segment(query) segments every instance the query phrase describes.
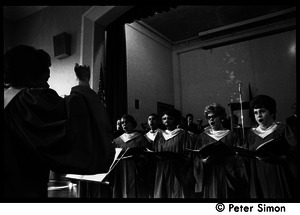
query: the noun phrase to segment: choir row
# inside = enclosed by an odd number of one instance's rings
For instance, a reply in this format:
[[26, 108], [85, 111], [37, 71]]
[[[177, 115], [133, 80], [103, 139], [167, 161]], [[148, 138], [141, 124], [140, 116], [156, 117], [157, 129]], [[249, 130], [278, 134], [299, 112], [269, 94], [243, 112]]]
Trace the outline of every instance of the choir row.
[[[164, 130], [158, 128], [158, 119], [156, 114], [149, 114], [148, 121], [150, 129], [147, 133], [143, 135], [135, 131], [137, 124], [134, 118], [130, 115], [124, 115], [120, 120], [124, 133], [114, 139], [113, 143], [115, 147], [125, 150], [129, 148], [142, 148], [140, 152], [122, 159], [108, 179], [112, 187], [112, 197], [117, 198], [235, 198], [239, 199], [256, 198], [296, 198], [297, 177], [296, 130], [290, 126], [276, 122], [276, 102], [272, 97], [260, 95], [253, 99], [250, 105], [258, 126], [247, 131], [246, 139], [242, 141], [241, 137], [236, 130], [229, 130], [224, 124], [226, 117], [225, 108], [215, 103], [206, 107], [204, 113], [209, 125], [203, 132], [198, 135], [180, 128], [181, 112], [175, 109], [167, 111], [162, 115], [162, 122], [165, 128]], [[170, 152], [165, 154], [161, 152]]]

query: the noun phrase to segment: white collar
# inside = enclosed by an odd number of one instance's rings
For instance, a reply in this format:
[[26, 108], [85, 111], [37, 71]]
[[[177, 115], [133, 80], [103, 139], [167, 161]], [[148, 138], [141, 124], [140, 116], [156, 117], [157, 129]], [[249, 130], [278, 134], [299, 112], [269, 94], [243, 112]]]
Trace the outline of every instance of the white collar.
[[204, 132], [208, 135], [214, 139], [218, 141], [224, 137], [231, 132], [229, 131], [231, 130], [222, 130], [214, 131], [214, 130], [210, 128], [211, 129], [206, 129]]
[[159, 129], [154, 130], [156, 131], [151, 131], [151, 130], [146, 133], [145, 135], [149, 140], [154, 141], [155, 137], [156, 137], [157, 133], [161, 131], [161, 129], [157, 128]]
[[275, 131], [278, 127], [278, 125], [281, 123], [277, 122], [274, 122], [271, 126], [264, 130], [262, 130], [260, 126], [256, 127], [257, 128], [252, 128], [252, 131], [256, 134], [262, 138], [264, 138]]
[[124, 133], [119, 137], [125, 142], [127, 142], [141, 135], [141, 134], [137, 132], [133, 132], [129, 134], [125, 133]]
[[167, 130], [162, 131], [163, 137], [164, 135], [165, 140], [168, 140], [174, 137], [183, 131], [183, 129], [179, 128], [175, 128], [177, 129], [171, 130], [173, 131]]

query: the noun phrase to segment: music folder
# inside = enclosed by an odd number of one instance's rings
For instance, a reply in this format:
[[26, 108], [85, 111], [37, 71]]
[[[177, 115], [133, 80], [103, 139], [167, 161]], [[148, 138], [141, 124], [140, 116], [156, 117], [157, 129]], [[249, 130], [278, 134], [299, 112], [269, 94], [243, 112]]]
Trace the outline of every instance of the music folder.
[[245, 148], [239, 147], [235, 147], [236, 154], [242, 155], [250, 157], [255, 157], [259, 159], [271, 156], [279, 156], [283, 154], [288, 150], [290, 146], [286, 140], [284, 138], [280, 137], [278, 138], [274, 138], [267, 141], [266, 141], [258, 146], [254, 151]]
[[126, 149], [126, 150], [122, 155], [122, 159], [125, 159], [135, 157], [139, 157], [139, 156], [144, 154], [144, 151], [147, 149], [144, 147], [134, 147], [130, 148]]
[[234, 152], [232, 148], [231, 148], [227, 145], [221, 141], [217, 141], [208, 144], [199, 149], [188, 149], [187, 147], [186, 151], [193, 153], [200, 154], [200, 155], [202, 158], [206, 158], [211, 155], [213, 154], [217, 154], [223, 156], [234, 155]]
[[147, 150], [143, 151], [143, 154], [147, 156], [151, 156], [153, 158], [157, 160], [176, 160], [183, 159], [185, 155], [183, 153], [168, 151], [159, 151], [159, 152], [146, 149]]

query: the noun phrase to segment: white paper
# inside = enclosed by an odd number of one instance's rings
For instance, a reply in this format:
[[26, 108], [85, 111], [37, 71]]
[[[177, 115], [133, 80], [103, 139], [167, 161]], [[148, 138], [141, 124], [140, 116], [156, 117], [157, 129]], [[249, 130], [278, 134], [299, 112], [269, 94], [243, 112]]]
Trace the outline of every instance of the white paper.
[[87, 180], [91, 181], [102, 182], [103, 180], [113, 168], [118, 160], [117, 159], [122, 150], [122, 148], [115, 148], [115, 154], [114, 159], [110, 167], [108, 172], [106, 173], [97, 174], [91, 175], [83, 175], [71, 174], [67, 174], [65, 177], [67, 178], [83, 180]]

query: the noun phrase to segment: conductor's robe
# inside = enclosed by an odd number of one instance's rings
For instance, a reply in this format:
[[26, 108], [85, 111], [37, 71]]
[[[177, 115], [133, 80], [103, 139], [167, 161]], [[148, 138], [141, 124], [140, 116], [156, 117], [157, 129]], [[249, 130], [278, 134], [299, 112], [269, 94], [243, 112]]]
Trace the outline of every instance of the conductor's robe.
[[2, 173], [3, 183], [1, 183], [1, 197], [8, 198], [14, 197], [19, 198], [26, 198], [30, 197], [39, 198], [47, 198], [47, 186], [50, 170], [60, 173], [87, 174], [95, 174], [108, 171], [110, 165], [113, 160], [115, 151], [111, 144], [112, 136], [112, 131], [108, 116], [105, 109], [98, 96], [93, 90], [86, 86], [77, 86], [72, 88], [70, 95], [62, 99], [53, 89], [24, 89], [17, 93], [7, 105], [4, 109], [4, 138], [3, 147], [1, 155], [4, 161], [4, 167]]

